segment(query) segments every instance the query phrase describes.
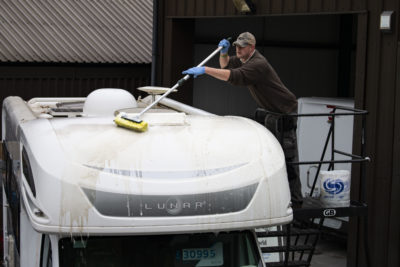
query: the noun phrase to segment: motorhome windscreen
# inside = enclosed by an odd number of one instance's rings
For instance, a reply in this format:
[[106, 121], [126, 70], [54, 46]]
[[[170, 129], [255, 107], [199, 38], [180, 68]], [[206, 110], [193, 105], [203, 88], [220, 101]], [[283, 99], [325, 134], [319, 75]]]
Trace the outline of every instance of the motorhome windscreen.
[[238, 232], [222, 233], [217, 234], [213, 233], [186, 234], [147, 236], [129, 236], [74, 238], [67, 237], [59, 240], [60, 267], [139, 267], [162, 267], [167, 266], [180, 267], [203, 266], [227, 266], [231, 267], [235, 266], [262, 266], [253, 233], [249, 231]]

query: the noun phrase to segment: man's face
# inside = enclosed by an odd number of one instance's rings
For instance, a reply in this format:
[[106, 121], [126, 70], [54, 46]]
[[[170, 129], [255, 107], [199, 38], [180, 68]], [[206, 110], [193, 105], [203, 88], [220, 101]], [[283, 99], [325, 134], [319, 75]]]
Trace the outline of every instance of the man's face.
[[239, 59], [246, 60], [249, 58], [254, 49], [252, 45], [248, 45], [244, 47], [239, 47], [241, 46], [236, 45], [236, 55]]

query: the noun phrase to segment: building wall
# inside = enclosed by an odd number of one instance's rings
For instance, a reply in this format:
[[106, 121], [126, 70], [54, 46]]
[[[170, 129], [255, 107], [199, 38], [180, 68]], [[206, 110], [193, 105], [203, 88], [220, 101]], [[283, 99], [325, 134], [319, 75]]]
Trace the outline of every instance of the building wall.
[[[193, 64], [200, 62], [215, 49], [220, 39], [230, 36], [234, 38], [242, 31], [251, 31], [257, 39], [257, 50], [266, 57], [269, 62], [277, 72], [283, 83], [298, 97], [354, 97], [354, 81], [349, 81], [355, 70], [350, 71], [345, 85], [339, 82], [345, 80], [338, 72], [343, 69], [340, 64], [342, 56], [340, 43], [341, 27], [345, 20], [343, 17], [350, 17], [349, 30], [352, 36], [353, 24], [353, 15], [321, 15], [307, 16], [292, 15], [288, 16], [251, 17], [243, 18], [229, 18], [227, 27], [227, 19], [221, 18], [201, 18], [195, 19], [195, 35], [194, 58]], [[238, 115], [253, 118], [256, 105], [247, 88], [234, 86], [208, 76], [203, 76], [193, 81], [193, 105], [211, 112], [221, 115]], [[352, 56], [347, 60], [351, 63], [346, 65], [354, 65], [354, 41], [350, 39], [348, 46]], [[207, 66], [219, 67], [218, 56], [207, 62]], [[236, 48], [232, 47], [229, 52], [233, 55]]]
[[[400, 246], [400, 198], [398, 193], [400, 189], [400, 73], [399, 69], [400, 59], [399, 20], [400, 4], [398, 0], [268, 0], [253, 0], [257, 7], [256, 16], [304, 15], [329, 14], [356, 14], [357, 30], [355, 48], [354, 96], [356, 107], [368, 110], [366, 140], [366, 153], [371, 159], [366, 171], [366, 181], [359, 181], [360, 166], [353, 167], [352, 199], [362, 198], [361, 186], [366, 185], [366, 199], [369, 207], [368, 222], [368, 230], [364, 232], [365, 225], [361, 219], [353, 218], [350, 225], [348, 247], [348, 266], [366, 266], [366, 257], [363, 245], [364, 237], [368, 239], [370, 266], [400, 266], [399, 250]], [[194, 25], [184, 30], [185, 21], [208, 18], [225, 18], [227, 28], [231, 19], [239, 19], [252, 16], [239, 14], [235, 9], [231, 0], [165, 0], [159, 7], [159, 63], [160, 83], [169, 86], [173, 76], [178, 77], [183, 67], [192, 66], [195, 53]], [[384, 33], [379, 29], [380, 17], [383, 10], [391, 10], [395, 12], [392, 33]], [[174, 65], [174, 56], [177, 52], [185, 58], [180, 65]], [[358, 137], [354, 144], [354, 153], [358, 154], [361, 150]], [[358, 118], [355, 122], [355, 131], [360, 130], [360, 121]], [[193, 94], [192, 86], [188, 85], [184, 91]], [[172, 32], [180, 37], [178, 43], [174, 41]], [[210, 31], [219, 32], [218, 28], [210, 27]]]
[[[256, 7], [256, 11], [255, 15], [274, 14], [299, 14], [303, 13], [350, 12], [366, 10], [368, 1], [364, 0], [280, 0], [252, 0]], [[236, 16], [241, 14], [236, 11], [232, 0], [165, 0], [165, 16], [186, 17], [197, 16], [195, 17], [208, 16]]]
[[92, 91], [99, 88], [119, 88], [126, 89], [138, 97], [137, 87], [148, 85], [150, 84], [150, 64], [143, 64], [141, 65], [122, 66], [112, 65], [105, 66], [97, 65], [0, 65], [0, 98], [1, 102], [6, 96], [20, 96], [26, 100], [35, 97], [82, 97], [86, 96]]
[[[372, 159], [367, 170], [367, 200], [369, 207], [369, 222], [368, 233], [371, 261], [371, 266], [400, 266], [399, 251], [400, 236], [399, 227], [400, 214], [398, 193], [400, 189], [399, 138], [399, 127], [400, 119], [399, 107], [399, 56], [399, 1], [394, 0], [384, 1], [377, 1], [369, 0], [368, 4], [369, 12], [365, 22], [367, 29], [365, 38], [366, 46], [365, 69], [365, 79], [364, 90], [359, 90], [357, 96], [358, 106], [363, 107], [369, 111], [367, 123], [367, 153]], [[395, 14], [392, 33], [384, 33], [379, 30], [380, 15], [383, 10], [393, 10]], [[358, 257], [358, 266], [363, 266], [362, 258]]]

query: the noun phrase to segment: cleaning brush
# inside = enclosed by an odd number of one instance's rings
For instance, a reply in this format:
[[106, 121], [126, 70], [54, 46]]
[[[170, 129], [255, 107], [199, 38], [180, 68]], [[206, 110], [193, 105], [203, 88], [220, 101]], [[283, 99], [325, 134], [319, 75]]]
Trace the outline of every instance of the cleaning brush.
[[[144, 109], [136, 116], [133, 118], [129, 117], [124, 113], [120, 113], [113, 121], [119, 126], [136, 131], [141, 132], [145, 132], [148, 128], [148, 123], [140, 119], [141, 116], [151, 108], [160, 102], [164, 98], [190, 78], [190, 76], [186, 75], [181, 79], [171, 88], [167, 91], [155, 101]], [[198, 65], [197, 67], [201, 67], [207, 62], [224, 47], [220, 46]], [[230, 43], [231, 37], [227, 38]]]
[[114, 120], [114, 121], [118, 126], [133, 130], [139, 132], [143, 132], [147, 131], [148, 127], [148, 123], [144, 121], [137, 118], [132, 118], [128, 116], [127, 115], [126, 113], [122, 112], [118, 114]]

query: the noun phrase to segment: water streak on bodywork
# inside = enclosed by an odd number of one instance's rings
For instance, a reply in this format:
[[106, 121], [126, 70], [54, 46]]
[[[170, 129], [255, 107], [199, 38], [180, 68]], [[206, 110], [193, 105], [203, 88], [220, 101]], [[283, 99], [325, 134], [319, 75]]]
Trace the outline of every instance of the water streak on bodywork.
[[63, 182], [61, 184], [60, 208], [59, 227], [69, 227], [71, 232], [78, 232], [82, 233], [85, 232], [84, 226], [88, 224], [89, 216], [89, 212], [92, 207], [91, 203], [87, 200], [80, 188], [78, 184], [73, 182], [80, 178], [84, 178], [93, 181], [97, 178], [97, 172], [83, 172], [78, 168], [68, 168], [65, 172], [63, 181], [70, 181], [73, 183]]

